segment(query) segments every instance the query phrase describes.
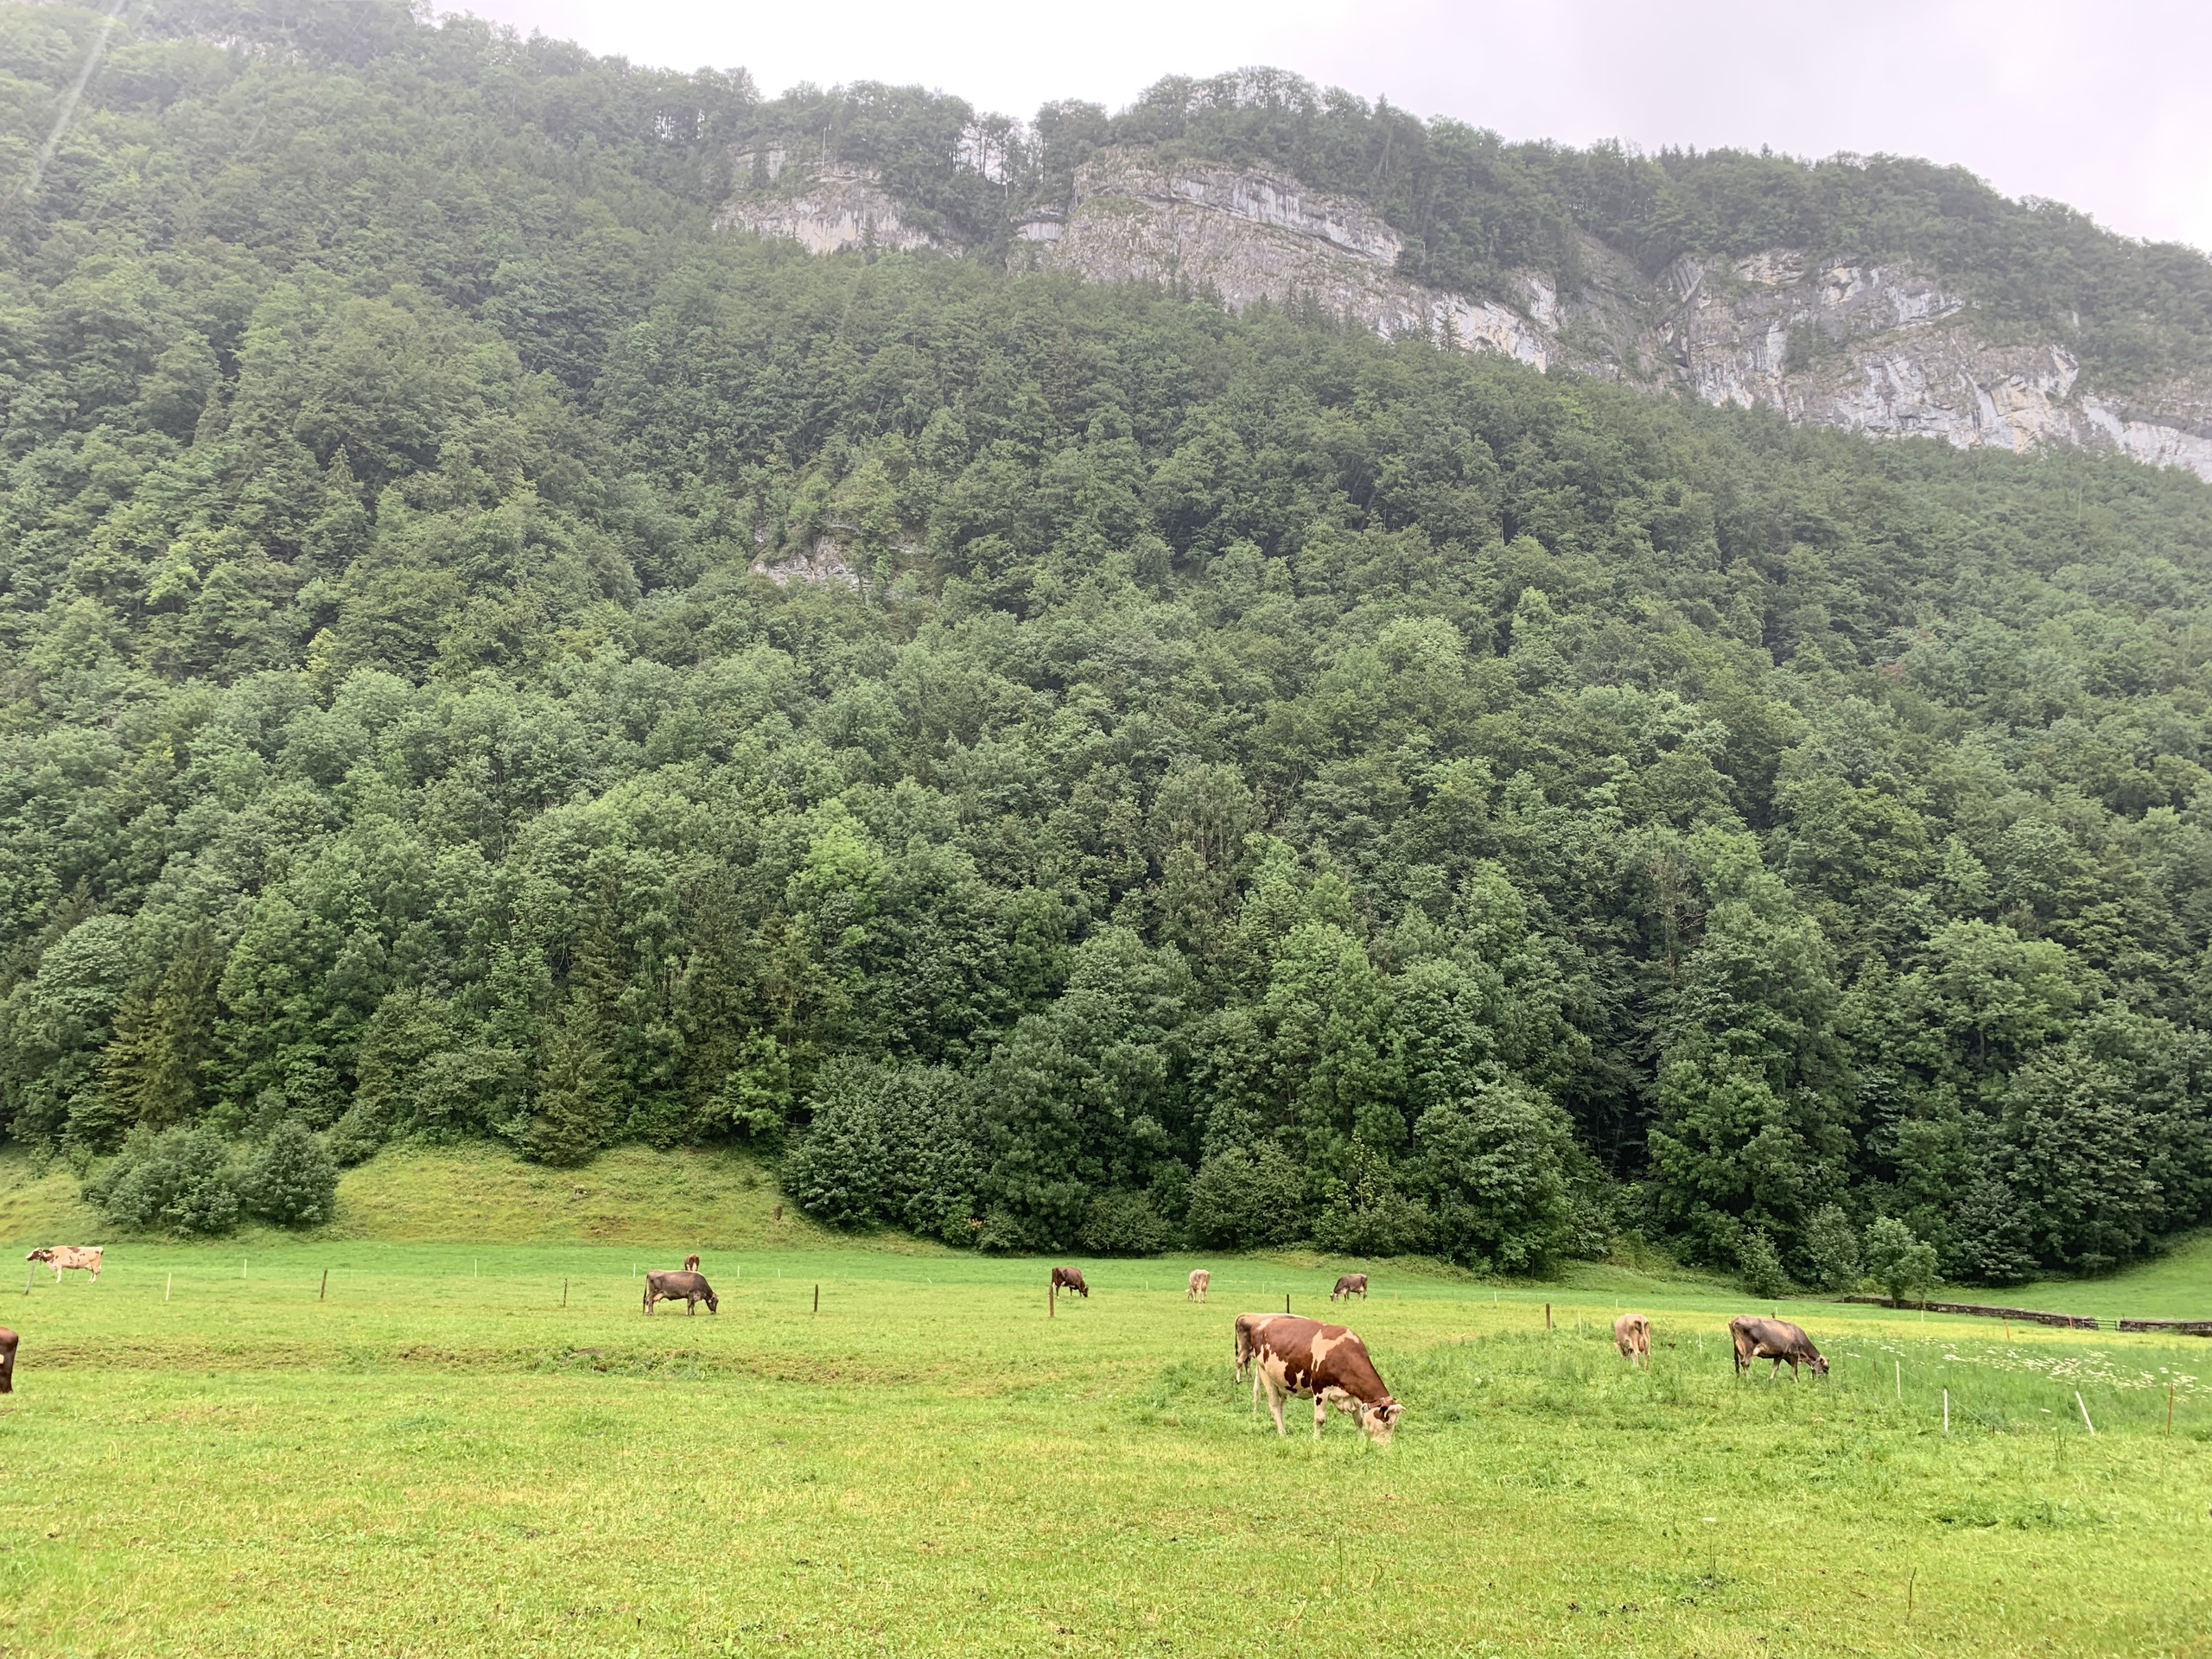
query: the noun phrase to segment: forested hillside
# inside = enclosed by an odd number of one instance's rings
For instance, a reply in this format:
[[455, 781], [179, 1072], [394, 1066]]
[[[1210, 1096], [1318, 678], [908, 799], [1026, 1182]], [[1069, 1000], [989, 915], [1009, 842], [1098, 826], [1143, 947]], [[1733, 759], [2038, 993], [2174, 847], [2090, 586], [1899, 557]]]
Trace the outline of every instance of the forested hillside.
[[[1318, 1243], [1517, 1268], [1639, 1230], [1700, 1258], [1835, 1280], [1866, 1224], [1893, 1217], [1973, 1281], [2110, 1265], [2212, 1215], [2212, 775], [2207, 772], [2212, 486], [2124, 462], [1873, 444], [1282, 315], [929, 257], [824, 259], [710, 229], [736, 143], [784, 120], [740, 74], [662, 75], [393, 9], [340, 3], [134, 11], [36, 193], [1, 207], [0, 1122], [114, 1197], [132, 1169], [363, 1159], [395, 1137], [500, 1136], [553, 1163], [616, 1142], [743, 1139], [782, 1156], [785, 1187], [816, 1216], [1006, 1249]], [[89, 11], [0, 6], [0, 164], [27, 169], [97, 22]], [[138, 1182], [145, 1224], [219, 1225], [184, 1188]]]

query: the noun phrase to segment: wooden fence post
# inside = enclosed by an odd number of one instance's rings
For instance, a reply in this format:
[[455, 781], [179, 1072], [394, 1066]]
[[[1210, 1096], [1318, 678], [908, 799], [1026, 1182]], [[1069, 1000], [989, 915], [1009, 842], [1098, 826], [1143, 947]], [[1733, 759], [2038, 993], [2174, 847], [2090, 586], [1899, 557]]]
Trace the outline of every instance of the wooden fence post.
[[562, 1301], [562, 1306], [564, 1309], [568, 1306], [569, 1290], [569, 1280], [564, 1276]]
[[321, 1301], [327, 1299], [327, 1281], [329, 1269], [326, 1268], [323, 1271], [317, 1300]]
[[818, 1282], [814, 1285], [813, 1296], [813, 1313], [818, 1316], [819, 1310], [820, 1289]]
[[1554, 1328], [1552, 1312], [1552, 1305], [1548, 1301], [1544, 1304], [1545, 1319], [1545, 1325], [1548, 1331]]

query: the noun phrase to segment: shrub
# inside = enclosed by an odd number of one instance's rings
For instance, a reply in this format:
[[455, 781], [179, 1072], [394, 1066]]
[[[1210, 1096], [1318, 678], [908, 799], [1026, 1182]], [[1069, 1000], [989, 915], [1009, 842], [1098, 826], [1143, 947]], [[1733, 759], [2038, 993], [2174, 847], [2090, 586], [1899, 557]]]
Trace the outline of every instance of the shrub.
[[1811, 1282], [1817, 1288], [1834, 1294], [1849, 1291], [1859, 1282], [1864, 1272], [1858, 1235], [1841, 1206], [1831, 1205], [1816, 1212], [1807, 1230], [1803, 1244]]
[[2022, 1283], [2034, 1276], [2037, 1267], [2024, 1208], [2006, 1181], [1986, 1172], [1968, 1185], [1953, 1215], [1950, 1267], [1955, 1276], [1967, 1283], [2001, 1287]]
[[1278, 1146], [1266, 1142], [1252, 1150], [1232, 1147], [1205, 1160], [1188, 1187], [1185, 1230], [1192, 1244], [1204, 1248], [1254, 1248], [1284, 1243], [1297, 1236], [1303, 1214], [1304, 1181], [1299, 1168]]
[[107, 1169], [86, 1186], [85, 1195], [112, 1225], [135, 1231], [167, 1231], [183, 1236], [206, 1236], [224, 1233], [236, 1224], [241, 1207], [238, 1186], [227, 1147], [219, 1135], [206, 1128], [174, 1128], [156, 1136], [135, 1136]]
[[1918, 1300], [1940, 1281], [1937, 1273], [1937, 1256], [1934, 1245], [1920, 1241], [1904, 1223], [1894, 1217], [1878, 1217], [1866, 1231], [1866, 1268], [1894, 1302]]
[[1566, 1116], [1548, 1096], [1523, 1085], [1508, 1083], [1488, 1085], [1423, 1111], [1414, 1129], [1422, 1171], [1433, 1193], [1438, 1244], [1453, 1261], [1514, 1272], [1532, 1270], [1566, 1249], [1574, 1236], [1574, 1212], [1565, 1166], [1573, 1135]]
[[973, 1242], [982, 1168], [969, 1084], [948, 1069], [836, 1060], [823, 1067], [812, 1092], [813, 1123], [783, 1162], [782, 1186], [806, 1214], [833, 1225], [850, 1228], [887, 1222], [960, 1244]]
[[1173, 1231], [1167, 1222], [1159, 1215], [1146, 1192], [1117, 1191], [1096, 1195], [1086, 1208], [1082, 1236], [1083, 1248], [1097, 1255], [1152, 1255], [1166, 1249], [1173, 1241]]
[[282, 1120], [246, 1166], [238, 1182], [241, 1199], [247, 1211], [279, 1224], [309, 1225], [327, 1222], [334, 1212], [338, 1167], [316, 1136], [296, 1117]]
[[1746, 1230], [1737, 1247], [1738, 1265], [1746, 1289], [1754, 1296], [1769, 1300], [1786, 1295], [1794, 1288], [1771, 1239], [1763, 1230]]

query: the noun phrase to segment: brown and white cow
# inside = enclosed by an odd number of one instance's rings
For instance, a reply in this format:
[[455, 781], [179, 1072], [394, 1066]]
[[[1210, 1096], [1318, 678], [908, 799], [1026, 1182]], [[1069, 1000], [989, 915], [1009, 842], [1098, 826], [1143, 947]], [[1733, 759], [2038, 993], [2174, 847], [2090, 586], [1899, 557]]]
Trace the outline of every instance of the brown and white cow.
[[65, 1270], [86, 1270], [92, 1282], [96, 1282], [99, 1274], [105, 1247], [50, 1247], [33, 1250], [26, 1256], [28, 1261], [45, 1262], [51, 1267], [56, 1283], [60, 1282]]
[[18, 1333], [12, 1330], [0, 1326], [0, 1394], [12, 1393], [12, 1376], [19, 1338]]
[[1827, 1376], [1830, 1365], [1800, 1326], [1786, 1321], [1754, 1316], [1737, 1316], [1728, 1325], [1734, 1346], [1735, 1370], [1741, 1375], [1758, 1357], [1773, 1361], [1770, 1373], [1770, 1381], [1778, 1372], [1780, 1364], [1786, 1361], [1791, 1364], [1795, 1379], [1802, 1363], [1816, 1376]]
[[[1263, 1313], [1240, 1313], [1234, 1319], [1235, 1361], [1234, 1376], [1240, 1383], [1245, 1379], [1247, 1368], [1253, 1365], [1258, 1352], [1258, 1337], [1260, 1331], [1271, 1322], [1288, 1316], [1287, 1314]], [[1261, 1392], [1260, 1380], [1255, 1369], [1252, 1377], [1252, 1408], [1256, 1412]]]
[[687, 1255], [683, 1265], [683, 1270], [696, 1273], [701, 1269], [701, 1256], [695, 1253]]
[[1270, 1317], [1255, 1331], [1256, 1372], [1268, 1392], [1270, 1410], [1280, 1434], [1287, 1433], [1281, 1408], [1285, 1397], [1308, 1395], [1314, 1400], [1314, 1433], [1320, 1437], [1330, 1404], [1353, 1415], [1370, 1439], [1378, 1444], [1388, 1444], [1403, 1409], [1383, 1384], [1362, 1340], [1346, 1328], [1292, 1315]]
[[1613, 1324], [1617, 1346], [1622, 1357], [1649, 1369], [1650, 1358], [1650, 1325], [1648, 1317], [1641, 1313], [1629, 1313], [1621, 1314]]
[[1186, 1301], [1205, 1302], [1210, 1285], [1210, 1271], [1205, 1269], [1194, 1269], [1190, 1273], [1186, 1294]]
[[718, 1300], [704, 1275], [694, 1271], [656, 1270], [646, 1273], [643, 1307], [649, 1317], [658, 1300], [685, 1300], [688, 1315], [695, 1315], [697, 1304], [703, 1300], [709, 1306], [710, 1314], [718, 1314]]
[[1065, 1289], [1074, 1291], [1087, 1300], [1089, 1294], [1088, 1287], [1081, 1270], [1068, 1267], [1056, 1267], [1052, 1269], [1049, 1289], [1052, 1291]]
[[1339, 1276], [1329, 1298], [1332, 1303], [1341, 1297], [1347, 1299], [1357, 1294], [1363, 1301], [1368, 1296], [1368, 1276], [1363, 1274], [1349, 1274]]

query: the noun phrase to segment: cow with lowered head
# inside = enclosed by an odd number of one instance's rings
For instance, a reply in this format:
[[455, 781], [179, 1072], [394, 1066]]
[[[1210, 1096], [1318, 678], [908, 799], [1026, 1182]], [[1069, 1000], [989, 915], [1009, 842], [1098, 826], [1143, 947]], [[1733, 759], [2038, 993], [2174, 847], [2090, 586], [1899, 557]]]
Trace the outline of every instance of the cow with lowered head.
[[703, 1300], [709, 1306], [710, 1314], [718, 1314], [718, 1300], [704, 1275], [694, 1271], [658, 1270], [647, 1272], [644, 1300], [645, 1311], [650, 1317], [658, 1300], [685, 1300], [688, 1314], [695, 1315], [697, 1304]]
[[1063, 1289], [1073, 1291], [1087, 1300], [1089, 1294], [1087, 1284], [1080, 1269], [1071, 1267], [1054, 1267], [1051, 1272], [1049, 1290], [1054, 1292]]
[[1828, 1374], [1829, 1364], [1801, 1327], [1786, 1321], [1754, 1316], [1737, 1316], [1728, 1325], [1734, 1346], [1735, 1370], [1740, 1376], [1759, 1357], [1771, 1360], [1770, 1380], [1777, 1375], [1781, 1363], [1790, 1363], [1795, 1378], [1802, 1363], [1818, 1376]]
[[[1267, 1389], [1270, 1410], [1279, 1433], [1287, 1433], [1281, 1405], [1289, 1395], [1309, 1395], [1314, 1400], [1314, 1434], [1320, 1437], [1330, 1404], [1353, 1415], [1367, 1436], [1377, 1445], [1389, 1443], [1403, 1408], [1384, 1386], [1362, 1340], [1347, 1328], [1291, 1315], [1256, 1316], [1249, 1330], [1258, 1379]], [[1239, 1319], [1240, 1347], [1247, 1329]]]

